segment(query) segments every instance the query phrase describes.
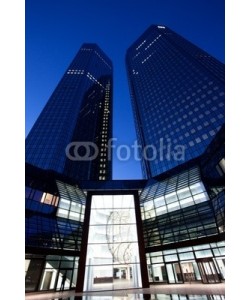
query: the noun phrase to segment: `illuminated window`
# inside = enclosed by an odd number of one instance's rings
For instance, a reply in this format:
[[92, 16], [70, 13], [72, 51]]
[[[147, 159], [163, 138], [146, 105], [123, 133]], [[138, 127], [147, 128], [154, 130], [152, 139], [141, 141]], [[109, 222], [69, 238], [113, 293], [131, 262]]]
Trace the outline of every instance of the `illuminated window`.
[[56, 206], [58, 205], [59, 197], [57, 197], [51, 194], [47, 193], [43, 193], [43, 195], [41, 201], [42, 203], [46, 203], [47, 204]]

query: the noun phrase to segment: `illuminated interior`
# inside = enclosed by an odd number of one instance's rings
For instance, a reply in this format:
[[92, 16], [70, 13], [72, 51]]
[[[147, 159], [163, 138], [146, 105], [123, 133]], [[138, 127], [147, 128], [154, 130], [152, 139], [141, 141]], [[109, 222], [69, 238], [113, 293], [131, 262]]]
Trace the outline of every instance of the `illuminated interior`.
[[141, 280], [140, 265], [137, 234], [133, 195], [94, 195], [92, 198], [87, 254], [84, 288], [85, 291], [102, 290], [109, 290], [129, 288], [136, 288], [141, 287]]

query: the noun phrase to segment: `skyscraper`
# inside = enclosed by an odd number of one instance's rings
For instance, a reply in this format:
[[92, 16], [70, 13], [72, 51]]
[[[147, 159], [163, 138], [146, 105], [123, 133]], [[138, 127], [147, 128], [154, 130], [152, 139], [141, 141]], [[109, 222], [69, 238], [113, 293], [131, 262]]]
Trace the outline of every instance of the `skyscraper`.
[[102, 180], [111, 179], [112, 175], [111, 159], [109, 159], [107, 151], [107, 144], [108, 140], [112, 135], [112, 74], [113, 70], [111, 61], [97, 45], [93, 44], [84, 44], [80, 49], [66, 71], [47, 103], [26, 139], [26, 162], [36, 167], [46, 170], [50, 170], [63, 175], [72, 180], [75, 184], [79, 184], [83, 180]]
[[[141, 152], [144, 172], [149, 178], [145, 180], [111, 180], [108, 139], [111, 135], [112, 83], [112, 68], [110, 62], [97, 46], [87, 44], [82, 47], [62, 79], [28, 137], [25, 199], [26, 203], [25, 258], [25, 284], [26, 292], [73, 290], [77, 292], [108, 291], [123, 289], [148, 288], [151, 283], [179, 284], [188, 282], [217, 283], [225, 281], [225, 233], [224, 146], [223, 105], [223, 65], [212, 58], [204, 57], [203, 52], [162, 26], [153, 26], [145, 33], [160, 34], [149, 42], [147, 34], [135, 49], [135, 55], [129, 50], [127, 59], [135, 117], [140, 141], [144, 147]], [[159, 145], [168, 133], [172, 139], [183, 142], [187, 155], [183, 161], [174, 162], [175, 149], [164, 149], [170, 151], [163, 161], [152, 160]], [[157, 44], [158, 48], [145, 58], [145, 52]], [[96, 160], [81, 161], [84, 156], [96, 156]], [[175, 49], [182, 42], [187, 51]], [[217, 64], [221, 70], [213, 70]], [[179, 145], [173, 141], [173, 147]], [[130, 69], [132, 63], [137, 65]]]
[[224, 65], [216, 59], [165, 26], [151, 25], [127, 51], [126, 60], [127, 70], [138, 139], [141, 147], [142, 166], [144, 177], [149, 178], [165, 172], [183, 163], [196, 158], [204, 152], [224, 123]]

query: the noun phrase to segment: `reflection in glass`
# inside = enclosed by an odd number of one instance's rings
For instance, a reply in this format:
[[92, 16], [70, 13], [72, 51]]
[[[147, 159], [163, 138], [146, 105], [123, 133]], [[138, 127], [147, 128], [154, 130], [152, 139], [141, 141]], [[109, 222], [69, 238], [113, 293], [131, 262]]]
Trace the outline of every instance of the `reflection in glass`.
[[211, 259], [201, 260], [198, 263], [198, 264], [200, 271], [203, 284], [204, 283], [213, 283], [220, 282], [219, 277], [215, 268], [213, 260], [210, 258]]
[[166, 273], [165, 266], [162, 262], [162, 264], [153, 264], [152, 266], [153, 276], [153, 280], [154, 282], [165, 281], [166, 279]]
[[[149, 297], [151, 298], [145, 297], [147, 295], [143, 294], [135, 294], [129, 293], [128, 295], [124, 296], [118, 295], [120, 296], [114, 296], [116, 295], [111, 296], [105, 295], [106, 296], [94, 295], [89, 295], [73, 297], [67, 298], [67, 300], [142, 300], [146, 299], [155, 300], [224, 300], [226, 296], [222, 295], [191, 295], [171, 294], [150, 294]], [[52, 299], [55, 300], [59, 300], [57, 299]]]
[[173, 266], [176, 282], [176, 283], [180, 283], [183, 282], [181, 270], [179, 263], [174, 263]]
[[172, 265], [173, 264], [166, 264], [167, 269], [168, 279], [169, 283], [175, 283], [175, 279], [173, 270]]

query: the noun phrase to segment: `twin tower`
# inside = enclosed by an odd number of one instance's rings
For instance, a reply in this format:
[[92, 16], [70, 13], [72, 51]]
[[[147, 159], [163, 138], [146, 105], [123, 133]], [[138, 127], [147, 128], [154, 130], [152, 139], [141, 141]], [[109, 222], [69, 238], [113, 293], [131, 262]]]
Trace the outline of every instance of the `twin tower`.
[[[225, 84], [224, 75], [224, 66], [225, 65], [165, 26], [152, 25], [141, 35], [127, 51], [126, 58], [126, 64], [134, 117], [141, 161], [144, 178], [151, 178], [167, 172], [203, 155], [224, 125]], [[112, 180], [112, 128], [113, 86], [113, 69], [112, 62], [102, 50], [95, 44], [83, 44], [62, 77], [26, 139], [26, 163], [30, 166], [54, 172], [63, 176], [80, 187], [85, 180]]]
[[26, 269], [25, 286], [26, 292], [74, 290], [78, 292], [146, 288], [152, 283], [175, 284], [197, 282], [206, 284], [223, 282], [225, 278], [225, 250], [224, 127], [224, 65], [165, 26], [152, 26], [127, 50], [126, 64], [131, 97], [144, 180], [112, 180], [112, 151], [113, 71], [112, 62], [96, 44], [85, 44], [81, 47], [47, 103], [26, 139], [25, 237]]

